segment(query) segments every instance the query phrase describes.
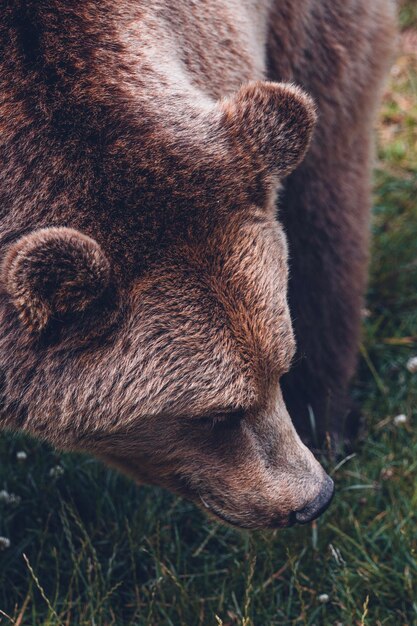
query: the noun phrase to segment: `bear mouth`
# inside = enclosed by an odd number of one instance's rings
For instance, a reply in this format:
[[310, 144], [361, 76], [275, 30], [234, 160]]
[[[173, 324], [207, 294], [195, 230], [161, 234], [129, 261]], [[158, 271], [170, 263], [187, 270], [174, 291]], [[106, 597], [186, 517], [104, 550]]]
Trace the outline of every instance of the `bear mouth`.
[[230, 525], [236, 528], [245, 529], [253, 529], [253, 525], [246, 525], [236, 520], [231, 517], [220, 511], [211, 503], [209, 504], [206, 499], [204, 499], [199, 493], [200, 500], [206, 510], [216, 518], [217, 518], [229, 525]]
[[199, 498], [205, 510], [214, 517], [230, 526], [243, 530], [259, 530], [283, 528], [291, 526], [295, 523], [295, 519], [291, 519], [291, 516], [284, 518], [278, 516], [269, 522], [260, 523], [255, 521], [247, 522], [243, 522], [219, 510], [213, 503], [208, 501], [208, 499], [199, 494]]

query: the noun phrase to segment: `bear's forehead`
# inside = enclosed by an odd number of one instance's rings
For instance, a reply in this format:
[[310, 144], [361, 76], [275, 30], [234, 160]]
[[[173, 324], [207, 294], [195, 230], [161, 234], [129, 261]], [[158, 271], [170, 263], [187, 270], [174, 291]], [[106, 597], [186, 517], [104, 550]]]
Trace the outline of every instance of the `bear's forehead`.
[[153, 329], [155, 322], [163, 335], [175, 344], [182, 344], [181, 337], [196, 354], [200, 351], [203, 363], [205, 353], [209, 348], [208, 340], [214, 340], [210, 349], [215, 350], [221, 343], [222, 332], [227, 328], [229, 348], [241, 356], [240, 370], [244, 370], [242, 363], [250, 363], [250, 370], [262, 369], [279, 370], [287, 366], [293, 350], [293, 338], [286, 298], [286, 283], [287, 279], [285, 239], [279, 226], [272, 220], [255, 221], [253, 217], [243, 223], [237, 217], [224, 229], [206, 237], [204, 242], [187, 243], [169, 251], [158, 263], [135, 282], [133, 290], [134, 302], [132, 309], [141, 319], [136, 318], [135, 327]]

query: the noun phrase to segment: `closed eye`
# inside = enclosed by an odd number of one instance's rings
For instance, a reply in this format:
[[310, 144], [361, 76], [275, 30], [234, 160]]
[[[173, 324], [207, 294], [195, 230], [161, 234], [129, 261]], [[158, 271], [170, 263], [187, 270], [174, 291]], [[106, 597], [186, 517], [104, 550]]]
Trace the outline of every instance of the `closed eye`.
[[242, 408], [215, 412], [207, 416], [200, 417], [196, 421], [199, 423], [213, 428], [216, 427], [235, 428], [239, 426], [244, 417], [244, 410]]

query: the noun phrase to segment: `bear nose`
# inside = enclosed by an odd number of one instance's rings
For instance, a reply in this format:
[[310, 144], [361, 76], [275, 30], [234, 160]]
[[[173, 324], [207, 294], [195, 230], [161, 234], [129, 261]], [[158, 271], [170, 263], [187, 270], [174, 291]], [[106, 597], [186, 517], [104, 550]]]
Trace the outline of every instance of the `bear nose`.
[[334, 491], [334, 482], [327, 474], [324, 483], [318, 495], [307, 505], [302, 509], [295, 512], [295, 518], [298, 523], [303, 524], [310, 522], [319, 517], [328, 507], [333, 499]]

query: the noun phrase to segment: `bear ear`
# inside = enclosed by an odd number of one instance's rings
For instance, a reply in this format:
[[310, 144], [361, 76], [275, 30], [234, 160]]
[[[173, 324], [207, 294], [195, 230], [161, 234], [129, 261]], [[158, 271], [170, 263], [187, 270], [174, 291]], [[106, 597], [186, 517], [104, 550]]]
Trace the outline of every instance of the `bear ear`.
[[89, 237], [71, 228], [57, 227], [38, 229], [23, 237], [13, 244], [3, 263], [2, 270], [3, 283], [24, 323], [34, 332], [40, 332], [54, 315], [61, 316], [67, 313], [82, 312], [101, 296], [110, 281], [110, 265], [98, 243]]
[[231, 148], [239, 158], [238, 166], [247, 164], [248, 168], [247, 175], [252, 171], [252, 178], [263, 174], [279, 178], [286, 176], [298, 165], [307, 150], [316, 121], [316, 114], [314, 102], [303, 90], [290, 84], [259, 81], [243, 85], [236, 94], [218, 103], [221, 112], [220, 122], [223, 132], [227, 134]]

